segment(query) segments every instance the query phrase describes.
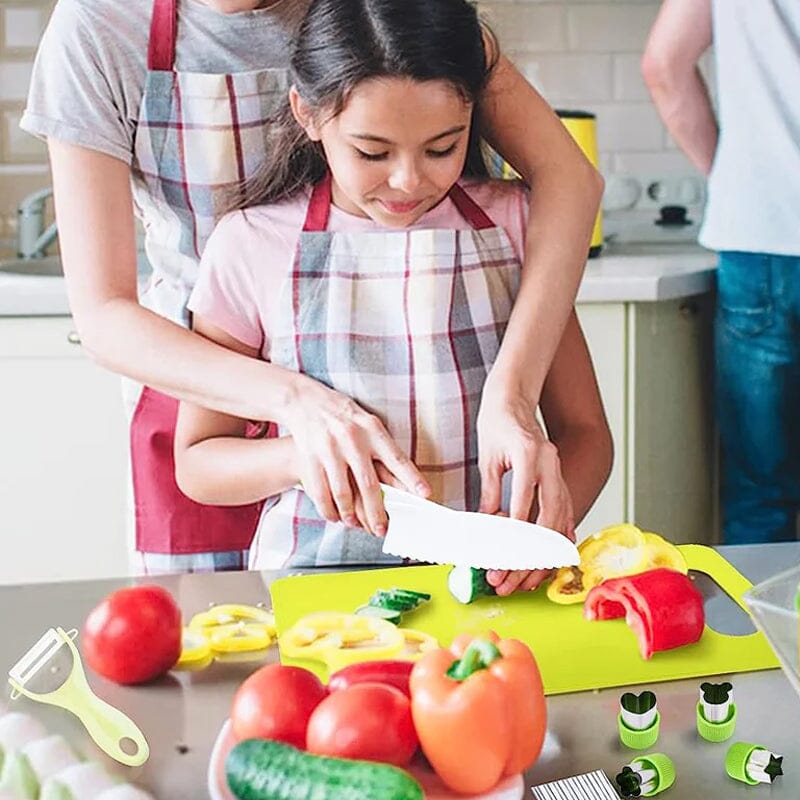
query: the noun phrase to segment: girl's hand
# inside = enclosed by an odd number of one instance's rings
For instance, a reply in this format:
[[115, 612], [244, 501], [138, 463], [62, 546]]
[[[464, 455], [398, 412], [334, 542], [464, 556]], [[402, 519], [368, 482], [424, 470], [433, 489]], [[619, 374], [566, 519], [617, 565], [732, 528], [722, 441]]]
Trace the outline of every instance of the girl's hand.
[[297, 471], [300, 482], [320, 513], [326, 520], [364, 528], [375, 535], [385, 536], [388, 522], [382, 500], [376, 468], [380, 465], [408, 491], [427, 497], [430, 490], [421, 473], [391, 437], [382, 422], [374, 415], [366, 411], [350, 398], [306, 376], [299, 375], [298, 390], [292, 401], [284, 423], [291, 433], [297, 450]]
[[484, 390], [478, 415], [477, 426], [481, 489], [480, 512], [496, 513], [500, 510], [503, 475], [512, 469], [512, 476], [509, 515], [514, 519], [532, 520], [541, 525], [559, 531], [574, 540], [574, 514], [570, 492], [562, 475], [557, 447], [546, 438], [535, 416], [536, 409], [521, 398], [500, 398]]
[[509, 595], [516, 591], [530, 591], [535, 589], [547, 578], [552, 574], [552, 570], [487, 570], [486, 576], [487, 582], [495, 588], [497, 595], [502, 596]]

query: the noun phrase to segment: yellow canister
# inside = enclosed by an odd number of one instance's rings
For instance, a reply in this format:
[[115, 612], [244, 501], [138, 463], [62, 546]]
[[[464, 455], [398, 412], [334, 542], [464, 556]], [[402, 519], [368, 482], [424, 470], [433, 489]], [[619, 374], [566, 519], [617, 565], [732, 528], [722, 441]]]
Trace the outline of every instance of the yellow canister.
[[[575, 110], [558, 110], [557, 113], [565, 126], [590, 162], [599, 169], [599, 162], [596, 131], [596, 118], [593, 113]], [[589, 254], [590, 258], [599, 255], [602, 249], [603, 242], [602, 225], [602, 208], [597, 215], [592, 233]]]

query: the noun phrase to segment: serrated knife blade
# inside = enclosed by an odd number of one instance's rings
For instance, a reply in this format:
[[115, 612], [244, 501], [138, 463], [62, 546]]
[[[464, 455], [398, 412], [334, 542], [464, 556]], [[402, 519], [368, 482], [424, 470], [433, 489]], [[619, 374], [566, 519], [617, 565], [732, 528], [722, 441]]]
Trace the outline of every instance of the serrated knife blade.
[[383, 553], [421, 561], [491, 569], [515, 570], [548, 569], [580, 564], [580, 557], [574, 543], [558, 532], [536, 524], [493, 515], [472, 512], [456, 511], [387, 485], [382, 485], [385, 506], [389, 519], [388, 529], [383, 544]]

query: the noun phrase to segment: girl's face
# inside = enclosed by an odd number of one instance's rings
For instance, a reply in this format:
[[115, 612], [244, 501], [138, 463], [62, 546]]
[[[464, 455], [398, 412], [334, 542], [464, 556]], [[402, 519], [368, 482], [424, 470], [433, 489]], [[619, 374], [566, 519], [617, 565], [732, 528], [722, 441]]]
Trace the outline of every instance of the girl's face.
[[350, 94], [341, 112], [332, 118], [318, 121], [293, 87], [291, 101], [295, 115], [311, 139], [321, 142], [333, 179], [333, 203], [347, 212], [370, 218], [383, 225], [400, 228], [409, 226], [441, 201], [462, 173], [467, 151], [472, 107], [449, 82], [441, 81], [422, 82], [403, 78], [376, 78], [359, 83]]

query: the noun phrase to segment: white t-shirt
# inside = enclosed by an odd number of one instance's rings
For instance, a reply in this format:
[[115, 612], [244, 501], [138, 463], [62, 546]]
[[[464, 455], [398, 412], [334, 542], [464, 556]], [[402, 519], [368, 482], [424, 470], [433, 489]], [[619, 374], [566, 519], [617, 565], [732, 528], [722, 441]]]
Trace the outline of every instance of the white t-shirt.
[[708, 185], [708, 201], [699, 240], [705, 246], [715, 250], [731, 250], [800, 256], [800, 0], [713, 0], [713, 30], [719, 105], [720, 138]]

